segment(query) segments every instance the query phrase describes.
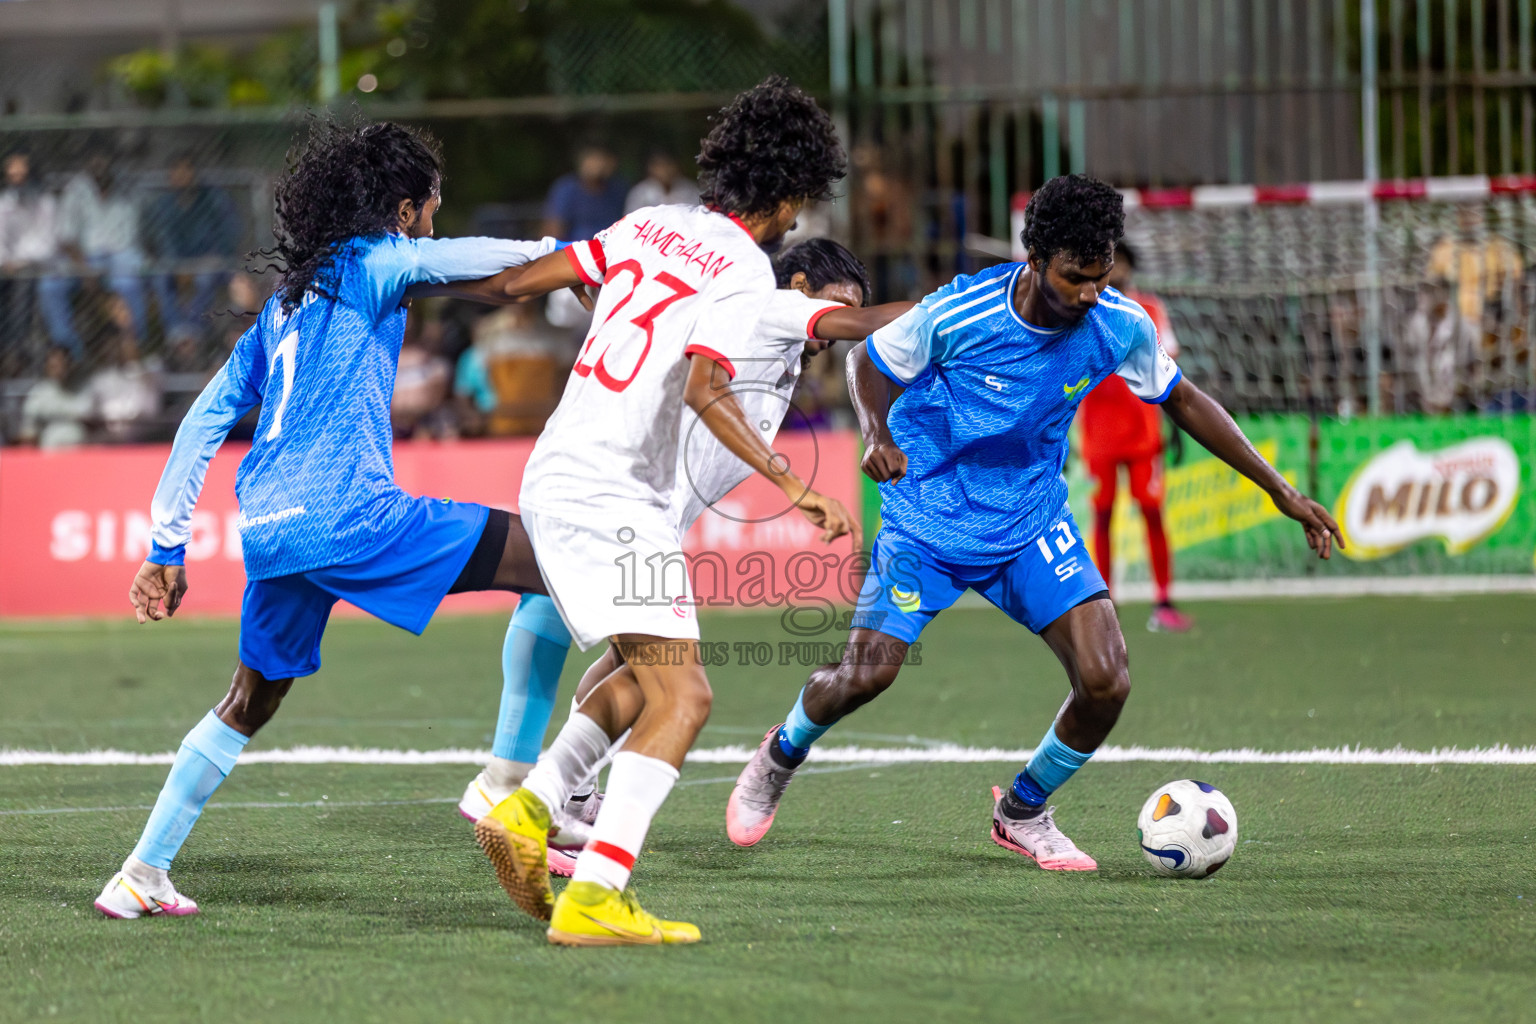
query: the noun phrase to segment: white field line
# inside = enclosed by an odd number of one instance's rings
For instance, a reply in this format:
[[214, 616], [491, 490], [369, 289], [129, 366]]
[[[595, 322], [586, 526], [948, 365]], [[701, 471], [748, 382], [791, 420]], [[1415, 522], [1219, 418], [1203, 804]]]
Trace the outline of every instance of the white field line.
[[[1342, 598], [1376, 596], [1451, 596], [1536, 593], [1536, 575], [1473, 575], [1439, 576], [1419, 576], [1278, 578], [1229, 581], [1179, 581], [1173, 595], [1180, 601], [1215, 601], [1287, 598]], [[1152, 601], [1153, 591], [1151, 582], [1121, 583], [1116, 589], [1117, 601], [1123, 603], [1144, 603]], [[985, 607], [985, 599], [968, 590], [956, 606]]]
[[[1152, 762], [1214, 764], [1428, 765], [1437, 764], [1502, 765], [1536, 765], [1536, 747], [1497, 746], [1429, 749], [1341, 747], [1286, 751], [1267, 751], [1250, 748], [1212, 750], [1178, 747], [1105, 746], [1093, 758], [1098, 763]], [[253, 751], [240, 757], [240, 764], [380, 765], [389, 766], [444, 765], [481, 765], [489, 758], [489, 751], [458, 748], [423, 751], [304, 746], [289, 749]], [[824, 764], [976, 763], [1019, 763], [1027, 760], [1033, 751], [1023, 748], [977, 747], [944, 744], [920, 747], [832, 746], [812, 749], [810, 760]], [[147, 754], [110, 750], [75, 752], [0, 750], [0, 767], [45, 766], [147, 766], [172, 764], [173, 752]], [[741, 764], [749, 759], [754, 749], [743, 744], [696, 750], [687, 755], [690, 762], [701, 764]]]
[[[369, 808], [426, 805], [456, 804], [460, 798], [452, 797], [362, 801], [335, 801], [327, 799], [304, 801], [263, 801], [211, 802], [206, 807], [211, 810]], [[87, 813], [116, 813], [130, 811], [150, 811], [152, 804], [110, 806], [7, 809], [0, 810], [0, 817], [51, 816]], [[686, 779], [676, 784], [683, 787], [729, 783], [736, 782], [737, 774], [722, 776]], [[798, 774], [803, 775], [829, 774], [861, 770], [866, 766], [855, 764], [836, 767], [802, 769]]]

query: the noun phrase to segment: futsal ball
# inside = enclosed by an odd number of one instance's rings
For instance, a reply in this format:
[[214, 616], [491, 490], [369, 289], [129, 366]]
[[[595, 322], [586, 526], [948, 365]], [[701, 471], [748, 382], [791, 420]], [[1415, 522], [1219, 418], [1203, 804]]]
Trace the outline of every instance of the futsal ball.
[[1192, 780], [1179, 780], [1158, 787], [1144, 804], [1138, 819], [1139, 842], [1144, 855], [1158, 873], [1169, 876], [1196, 878], [1208, 877], [1224, 865], [1234, 853], [1238, 832], [1234, 808], [1226, 796], [1210, 784]]

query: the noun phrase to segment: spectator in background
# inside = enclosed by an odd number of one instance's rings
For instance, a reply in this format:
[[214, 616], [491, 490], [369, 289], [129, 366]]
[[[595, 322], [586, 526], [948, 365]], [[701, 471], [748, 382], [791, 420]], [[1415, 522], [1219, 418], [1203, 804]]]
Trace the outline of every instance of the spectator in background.
[[560, 239], [573, 241], [591, 238], [623, 217], [627, 190], [624, 182], [616, 176], [617, 163], [613, 154], [601, 145], [586, 145], [578, 152], [576, 170], [561, 176], [552, 185], [546, 201], [543, 233]]
[[917, 269], [909, 255], [913, 231], [913, 212], [918, 207], [913, 187], [907, 179], [886, 170], [884, 155], [878, 146], [866, 144], [854, 147], [850, 155], [853, 172], [850, 178], [854, 186], [851, 209], [855, 237], [865, 240], [873, 255], [870, 265], [876, 297], [898, 298], [919, 290]]
[[1497, 349], [1496, 323], [1487, 322], [1511, 315], [1524, 267], [1516, 248], [1499, 235], [1487, 232], [1482, 206], [1468, 203], [1457, 210], [1457, 231], [1438, 240], [1430, 250], [1425, 283], [1403, 335], [1404, 371], [1417, 393], [1419, 408], [1428, 413], [1451, 412], [1462, 398], [1476, 401]]
[[[543, 234], [569, 241], [588, 240], [623, 217], [627, 189], [625, 183], [615, 176], [617, 163], [614, 155], [602, 145], [590, 144], [578, 150], [576, 170], [557, 179], [552, 186], [546, 200]], [[569, 290], [562, 289], [550, 296], [548, 303], [548, 317], [551, 324], [570, 331], [574, 335], [584, 335], [592, 316]]]
[[1441, 415], [1453, 410], [1460, 392], [1471, 387], [1476, 373], [1477, 351], [1480, 332], [1477, 324], [1459, 313], [1450, 287], [1445, 281], [1430, 281], [1420, 289], [1415, 310], [1410, 316], [1404, 331], [1399, 371], [1407, 381], [1420, 411]]
[[130, 312], [135, 336], [143, 339], [147, 324], [147, 308], [142, 277], [143, 261], [137, 204], [114, 172], [110, 154], [99, 149], [89, 156], [86, 169], [71, 179], [64, 188], [59, 203], [59, 234], [61, 249], [67, 261], [56, 276], [44, 277], [39, 283], [39, 299], [53, 344], [68, 347], [80, 359], [85, 348], [73, 324], [72, 301], [84, 274], [104, 275], [108, 289], [123, 300]]
[[1436, 242], [1430, 253], [1428, 272], [1431, 279], [1451, 286], [1455, 290], [1456, 308], [1463, 320], [1481, 329], [1485, 307], [1500, 305], [1506, 286], [1517, 286], [1523, 272], [1523, 263], [1515, 247], [1500, 235], [1487, 231], [1481, 205], [1469, 204], [1457, 210], [1457, 232]]
[[44, 376], [30, 388], [23, 402], [20, 440], [36, 443], [41, 449], [58, 449], [82, 444], [86, 439], [86, 423], [91, 416], [92, 404], [90, 396], [79, 392], [72, 386], [73, 362], [69, 349], [52, 348], [45, 359]]
[[399, 438], [450, 437], [457, 435], [451, 408], [446, 405], [450, 388], [451, 366], [440, 353], [444, 327], [441, 320], [422, 316], [419, 303], [412, 310], [407, 336], [401, 348], [391, 406], [391, 417], [395, 436]]
[[12, 372], [29, 372], [35, 367], [31, 354], [24, 352], [24, 343], [31, 333], [36, 294], [36, 274], [53, 263], [58, 255], [57, 203], [54, 197], [33, 180], [29, 154], [18, 151], [6, 156], [0, 169], [4, 176], [0, 181], [0, 350], [14, 354], [17, 365], [7, 368]]
[[538, 434], [559, 402], [563, 372], [570, 364], [570, 358], [562, 358], [560, 337], [541, 324], [536, 305], [518, 304], [500, 308], [478, 319], [472, 329], [473, 344], [460, 355], [453, 385], [463, 421], [476, 424], [474, 432], [498, 436]]
[[697, 183], [683, 175], [678, 161], [669, 153], [660, 149], [653, 149], [646, 162], [647, 176], [629, 190], [622, 210], [626, 214], [645, 207], [664, 205], [697, 205], [699, 198]]
[[95, 419], [101, 423], [105, 442], [123, 443], [147, 440], [158, 423], [161, 401], [161, 387], [159, 366], [142, 358], [137, 338], [132, 329], [131, 313], [119, 298], [112, 305], [113, 330], [107, 344], [106, 365], [92, 376], [86, 388]]
[[233, 201], [225, 190], [200, 183], [192, 157], [183, 153], [175, 158], [169, 168], [169, 189], [157, 196], [147, 211], [144, 223], [146, 239], [158, 265], [153, 280], [163, 326], [173, 345], [183, 334], [201, 338], [205, 332], [202, 318], [210, 312], [227, 278], [227, 264], [236, 254], [242, 226]]

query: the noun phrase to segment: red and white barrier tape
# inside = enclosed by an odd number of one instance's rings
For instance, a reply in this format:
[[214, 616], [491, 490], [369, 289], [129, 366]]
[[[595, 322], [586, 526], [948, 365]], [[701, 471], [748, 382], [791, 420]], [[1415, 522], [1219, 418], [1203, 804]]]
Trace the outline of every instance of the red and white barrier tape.
[[[1403, 180], [1319, 182], [1276, 186], [1254, 185], [1215, 185], [1165, 189], [1120, 189], [1127, 209], [1214, 209], [1269, 205], [1305, 205], [1360, 204], [1369, 201], [1415, 200], [1470, 201], [1503, 194], [1536, 193], [1536, 175], [1476, 175]], [[1018, 192], [1012, 197], [1010, 225], [1015, 259], [1022, 259], [1018, 237], [1024, 228], [1024, 212], [1032, 192]]]
[[[1126, 208], [1225, 208], [1257, 205], [1363, 203], [1373, 198], [1382, 201], [1413, 199], [1465, 201], [1501, 194], [1536, 192], [1536, 175], [1487, 176], [1475, 175], [1405, 180], [1320, 182], [1277, 186], [1233, 185], [1214, 185], [1167, 189], [1122, 189]], [[1031, 194], [1021, 191], [1013, 196], [1013, 209], [1021, 214]]]

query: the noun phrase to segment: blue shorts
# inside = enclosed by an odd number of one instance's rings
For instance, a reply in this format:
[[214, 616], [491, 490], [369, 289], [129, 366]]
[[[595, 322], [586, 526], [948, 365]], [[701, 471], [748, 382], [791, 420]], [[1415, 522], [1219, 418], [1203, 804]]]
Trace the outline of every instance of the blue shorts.
[[271, 680], [311, 675], [320, 667], [320, 645], [332, 606], [342, 599], [391, 624], [420, 635], [468, 562], [484, 530], [489, 510], [483, 505], [417, 497], [413, 509], [391, 537], [369, 553], [345, 563], [274, 578], [247, 581], [242, 603], [239, 648], [240, 662]]
[[1016, 621], [1038, 634], [1065, 612], [1097, 594], [1107, 592], [1106, 584], [1092, 561], [1073, 518], [1070, 513], [1010, 561], [998, 565], [974, 566], [952, 563], [924, 544], [885, 528], [878, 534], [872, 554], [872, 568], [866, 577], [851, 626], [876, 631], [911, 644], [938, 613], [952, 605], [966, 590], [971, 588]]

